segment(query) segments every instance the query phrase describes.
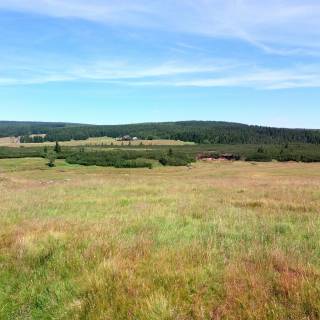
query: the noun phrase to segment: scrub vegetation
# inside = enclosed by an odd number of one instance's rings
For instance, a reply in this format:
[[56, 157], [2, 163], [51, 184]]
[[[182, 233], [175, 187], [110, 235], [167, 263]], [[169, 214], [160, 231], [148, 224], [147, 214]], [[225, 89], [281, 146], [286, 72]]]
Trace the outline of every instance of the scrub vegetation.
[[[0, 147], [0, 159], [13, 158], [36, 157], [45, 157], [49, 151], [58, 151], [57, 157], [61, 159], [72, 159], [73, 163], [81, 163], [73, 161], [76, 159], [81, 160], [82, 164], [90, 163], [94, 164], [101, 163], [108, 163], [107, 159], [118, 154], [120, 160], [124, 157], [131, 160], [139, 158], [159, 160], [163, 159], [162, 163], [167, 165], [181, 162], [181, 166], [194, 161], [195, 158], [210, 158], [214, 159], [223, 157], [225, 154], [229, 154], [233, 160], [242, 160], [256, 162], [268, 162], [274, 160], [282, 162], [294, 161], [297, 162], [320, 162], [320, 146], [312, 144], [270, 144], [264, 145], [238, 144], [218, 144], [214, 145], [208, 144], [163, 144], [161, 143], [152, 145], [143, 143], [135, 144], [128, 142], [119, 145], [112, 142], [108, 144], [90, 144], [78, 145], [78, 143], [66, 145], [62, 142], [59, 142], [59, 150], [56, 149], [56, 142], [49, 146], [43, 145], [15, 148], [9, 147]], [[185, 161], [169, 161], [173, 158], [181, 158]], [[169, 155], [169, 159], [164, 159]], [[87, 161], [90, 157], [91, 161]], [[104, 161], [100, 161], [103, 157]]]

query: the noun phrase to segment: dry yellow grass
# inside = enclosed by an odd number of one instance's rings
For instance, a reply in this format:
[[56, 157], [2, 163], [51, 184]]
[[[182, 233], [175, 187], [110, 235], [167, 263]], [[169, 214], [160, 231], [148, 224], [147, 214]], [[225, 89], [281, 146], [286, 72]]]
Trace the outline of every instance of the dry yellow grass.
[[5, 138], [0, 138], [0, 146], [17, 146], [20, 144], [17, 141], [17, 139], [13, 137], [3, 137]]
[[254, 165], [240, 162], [196, 163], [192, 169], [167, 167], [152, 169], [122, 169], [70, 166], [59, 160], [57, 168], [47, 169], [43, 159], [21, 159], [17, 160], [0, 160], [0, 319], [130, 319], [149, 320], [176, 319], [180, 320], [207, 319], [320, 319], [320, 221], [319, 217], [320, 199], [320, 164], [272, 163]]
[[[60, 142], [60, 145], [65, 146], [78, 146], [89, 145], [91, 146], [104, 144], [105, 145], [111, 145], [111, 143], [116, 146], [125, 145], [129, 145], [128, 141], [117, 141], [116, 139], [108, 137], [103, 137], [99, 138], [90, 138], [86, 140], [76, 140], [72, 141]], [[25, 147], [54, 146], [56, 142], [32, 143], [22, 143], [18, 142], [16, 138], [12, 137], [8, 137], [4, 138], [0, 138], [0, 146], [11, 147], [19, 147], [21, 146]], [[195, 143], [174, 140], [157, 139], [159, 140], [138, 140], [132, 141], [129, 143], [133, 146], [137, 146], [141, 144], [146, 145], [180, 145], [193, 144]]]

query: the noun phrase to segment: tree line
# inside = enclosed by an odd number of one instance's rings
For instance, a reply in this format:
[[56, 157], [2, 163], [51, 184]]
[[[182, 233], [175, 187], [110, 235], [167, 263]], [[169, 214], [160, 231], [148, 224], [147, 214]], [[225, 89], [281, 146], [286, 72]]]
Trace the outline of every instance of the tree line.
[[48, 129], [45, 137], [31, 137], [27, 135], [21, 137], [21, 142], [69, 141], [72, 140], [85, 140], [92, 137], [99, 137], [106, 136], [115, 138], [121, 136], [127, 135], [136, 136], [142, 139], [148, 140], [157, 139], [166, 139], [188, 141], [203, 144], [272, 144], [297, 143], [320, 144], [320, 130], [300, 129], [290, 129], [254, 126], [233, 123], [206, 121], [188, 121], [184, 122], [160, 123], [151, 123], [124, 125], [96, 126], [82, 126], [55, 128]]
[[30, 135], [37, 134], [47, 134], [50, 130], [54, 129], [58, 129], [68, 127], [79, 127], [82, 125], [77, 124], [58, 122], [30, 122], [8, 121], [0, 121], [0, 137], [9, 137], [13, 136], [18, 137], [25, 136], [29, 137]]

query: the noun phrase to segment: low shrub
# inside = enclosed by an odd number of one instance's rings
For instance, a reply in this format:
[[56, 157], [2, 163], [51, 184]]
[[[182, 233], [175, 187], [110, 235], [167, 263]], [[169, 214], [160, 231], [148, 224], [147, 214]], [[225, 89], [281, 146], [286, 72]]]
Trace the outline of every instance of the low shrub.
[[246, 161], [259, 162], [271, 162], [272, 160], [272, 156], [266, 153], [263, 153], [257, 152], [250, 155], [246, 158]]
[[147, 168], [152, 169], [152, 167], [153, 167], [151, 162], [148, 162], [141, 159], [137, 159], [139, 160], [121, 160], [117, 161], [114, 165], [114, 167], [119, 168]]
[[195, 161], [195, 158], [185, 154], [174, 154], [170, 155], [166, 155], [160, 158], [159, 161], [162, 165], [167, 166], [185, 166]]

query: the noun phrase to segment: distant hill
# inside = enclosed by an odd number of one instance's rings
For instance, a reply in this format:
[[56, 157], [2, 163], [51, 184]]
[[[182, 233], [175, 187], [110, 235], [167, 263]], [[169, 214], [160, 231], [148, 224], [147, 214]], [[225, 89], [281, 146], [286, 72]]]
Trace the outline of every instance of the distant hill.
[[61, 122], [46, 122], [16, 121], [0, 121], [0, 137], [16, 136], [20, 136], [36, 134], [47, 134], [50, 130], [55, 129], [70, 127], [78, 127], [82, 124], [65, 123]]
[[305, 143], [320, 144], [320, 130], [275, 128], [248, 125], [237, 123], [209, 121], [182, 121], [178, 122], [147, 123], [122, 125], [86, 125], [62, 123], [2, 122], [0, 122], [0, 136], [24, 136], [25, 142], [41, 142], [38, 136], [36, 141], [30, 141], [29, 134], [47, 134], [43, 141], [57, 141], [84, 140], [91, 137], [98, 137], [107, 136], [116, 138], [117, 137], [127, 135], [135, 136], [141, 139], [167, 139], [187, 141], [208, 144], [268, 144], [291, 143]]

